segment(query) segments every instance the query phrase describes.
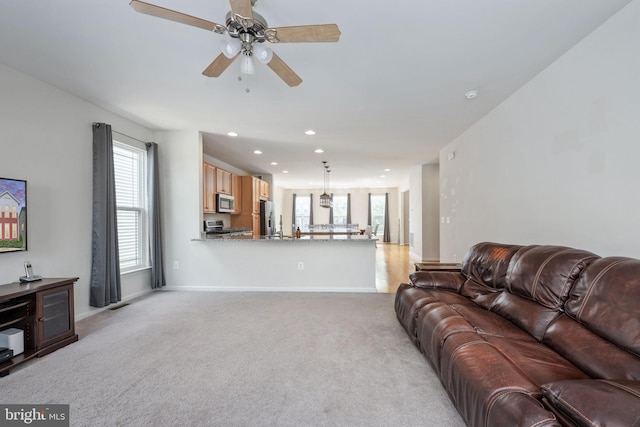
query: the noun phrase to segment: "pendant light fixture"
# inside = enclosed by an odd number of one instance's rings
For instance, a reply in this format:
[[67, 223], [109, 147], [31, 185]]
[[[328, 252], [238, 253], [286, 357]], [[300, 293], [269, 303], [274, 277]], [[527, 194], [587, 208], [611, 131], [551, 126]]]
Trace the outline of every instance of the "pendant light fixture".
[[327, 193], [326, 188], [328, 176], [330, 172], [329, 166], [328, 166], [326, 161], [323, 161], [323, 176], [324, 180], [323, 193], [320, 197], [320, 207], [327, 208], [331, 208], [333, 204], [332, 201], [332, 197]]

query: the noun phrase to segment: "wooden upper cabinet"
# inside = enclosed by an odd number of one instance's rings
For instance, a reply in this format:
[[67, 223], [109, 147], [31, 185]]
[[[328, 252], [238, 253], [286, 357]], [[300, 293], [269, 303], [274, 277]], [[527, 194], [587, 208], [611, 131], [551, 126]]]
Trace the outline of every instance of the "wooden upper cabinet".
[[208, 163], [203, 163], [203, 209], [204, 213], [215, 213], [216, 209], [215, 203], [216, 181], [216, 168]]
[[270, 187], [268, 182], [262, 180], [258, 180], [259, 182], [259, 199], [268, 201], [270, 198]]
[[259, 178], [251, 177], [253, 192], [252, 190], [252, 195], [253, 213], [258, 214], [260, 213], [260, 200], [259, 196], [260, 186], [260, 182]]
[[242, 211], [242, 177], [233, 173], [231, 176], [232, 185], [231, 183], [231, 194], [234, 198], [234, 210], [231, 214], [240, 214]]
[[216, 193], [231, 195], [232, 193], [232, 174], [229, 172], [220, 168], [216, 168]]

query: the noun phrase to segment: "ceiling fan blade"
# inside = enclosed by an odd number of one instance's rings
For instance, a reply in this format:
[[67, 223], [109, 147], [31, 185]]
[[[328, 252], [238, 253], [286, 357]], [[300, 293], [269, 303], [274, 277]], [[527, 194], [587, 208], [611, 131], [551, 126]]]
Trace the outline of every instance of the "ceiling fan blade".
[[236, 59], [238, 55], [231, 58], [227, 58], [224, 54], [220, 54], [203, 72], [202, 74], [208, 77], [219, 77], [231, 64]]
[[252, 7], [251, 0], [230, 0], [232, 15], [236, 17], [236, 21], [242, 25], [246, 27], [251, 27], [253, 24], [253, 12]]
[[295, 87], [302, 83], [302, 79], [278, 56], [274, 52], [271, 61], [267, 65], [286, 83], [291, 87]]
[[336, 42], [340, 39], [341, 32], [336, 24], [323, 24], [319, 25], [293, 26], [286, 27], [268, 28], [265, 32], [268, 41], [273, 43], [284, 42]]
[[168, 9], [138, 0], [131, 0], [130, 5], [137, 12], [165, 19], [185, 24], [220, 33], [224, 33], [226, 31], [226, 27], [222, 25], [186, 14]]

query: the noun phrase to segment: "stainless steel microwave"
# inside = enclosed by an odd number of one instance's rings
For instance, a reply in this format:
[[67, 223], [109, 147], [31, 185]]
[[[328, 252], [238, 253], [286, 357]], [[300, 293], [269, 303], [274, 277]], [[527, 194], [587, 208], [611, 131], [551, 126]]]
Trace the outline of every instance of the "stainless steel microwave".
[[216, 212], [221, 213], [229, 213], [234, 212], [234, 205], [235, 201], [233, 196], [225, 194], [216, 194]]

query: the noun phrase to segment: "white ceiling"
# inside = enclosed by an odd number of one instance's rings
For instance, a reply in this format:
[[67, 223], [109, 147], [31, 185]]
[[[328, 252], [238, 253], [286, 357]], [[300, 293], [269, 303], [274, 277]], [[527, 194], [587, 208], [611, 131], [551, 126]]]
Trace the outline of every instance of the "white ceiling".
[[[300, 188], [323, 186], [322, 159], [331, 165], [331, 187], [384, 187], [406, 182], [408, 168], [438, 161], [438, 151], [610, 17], [631, 0], [445, 0], [343, 1], [258, 0], [255, 8], [272, 27], [298, 25], [337, 23], [342, 33], [339, 43], [272, 44], [274, 50], [304, 81], [299, 87], [289, 88], [268, 67], [257, 63], [258, 72], [240, 83], [238, 60], [219, 78], [205, 78], [201, 73], [219, 53], [220, 34], [134, 12], [125, 0], [5, 0], [0, 3], [0, 62], [156, 130], [199, 130], [204, 132], [205, 153], [250, 172], [273, 174], [279, 186]], [[227, 0], [148, 0], [154, 4], [223, 24], [230, 7]], [[469, 89], [479, 90], [479, 96], [470, 102], [463, 96]], [[316, 136], [305, 136], [306, 129], [315, 129]], [[227, 137], [229, 130], [239, 133], [238, 138]], [[326, 150], [324, 154], [314, 154], [316, 147]], [[258, 148], [263, 155], [252, 154]]]

